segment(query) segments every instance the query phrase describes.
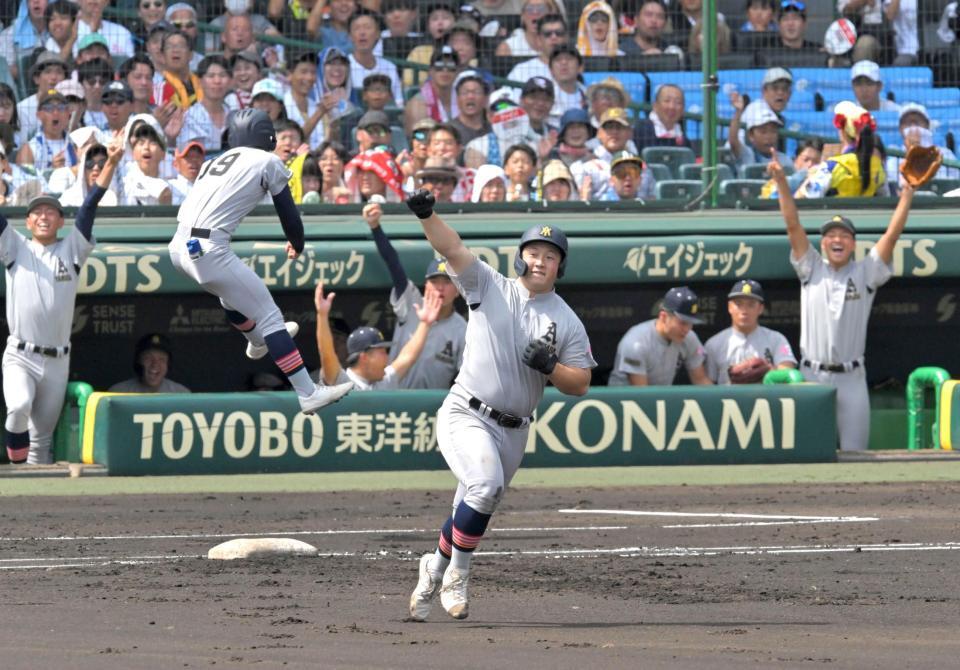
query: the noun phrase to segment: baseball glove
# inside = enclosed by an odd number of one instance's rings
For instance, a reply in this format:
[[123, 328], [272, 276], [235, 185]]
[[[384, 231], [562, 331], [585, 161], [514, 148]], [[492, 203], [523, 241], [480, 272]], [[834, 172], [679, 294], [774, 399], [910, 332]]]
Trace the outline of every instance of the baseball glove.
[[760, 383], [767, 372], [772, 369], [771, 364], [764, 358], [757, 356], [732, 366], [728, 370], [728, 375], [732, 384], [745, 384]]
[[936, 147], [926, 147], [914, 146], [909, 149], [903, 162], [900, 167], [900, 171], [906, 181], [915, 188], [921, 187], [934, 177], [942, 164], [942, 154]]

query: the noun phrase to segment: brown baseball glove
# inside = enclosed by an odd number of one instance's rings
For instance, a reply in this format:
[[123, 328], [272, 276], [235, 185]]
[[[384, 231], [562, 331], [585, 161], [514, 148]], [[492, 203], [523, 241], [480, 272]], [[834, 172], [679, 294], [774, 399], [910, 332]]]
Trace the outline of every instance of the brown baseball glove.
[[732, 366], [728, 369], [728, 373], [731, 383], [736, 384], [745, 384], [760, 383], [767, 372], [772, 369], [771, 364], [764, 358], [757, 356]]
[[914, 146], [909, 149], [903, 162], [900, 167], [900, 171], [906, 181], [915, 188], [921, 187], [934, 177], [942, 164], [942, 154], [936, 147], [926, 147]]

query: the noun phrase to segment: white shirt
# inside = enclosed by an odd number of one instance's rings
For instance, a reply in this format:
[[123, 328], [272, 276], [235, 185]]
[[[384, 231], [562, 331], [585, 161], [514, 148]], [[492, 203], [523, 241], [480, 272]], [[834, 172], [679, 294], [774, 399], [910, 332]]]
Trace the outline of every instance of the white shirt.
[[403, 93], [400, 80], [396, 67], [393, 63], [376, 56], [373, 69], [368, 69], [358, 62], [352, 53], [349, 55], [350, 67], [350, 78], [351, 84], [357, 91], [361, 90], [364, 79], [368, 76], [374, 74], [384, 74], [388, 76], [391, 82], [391, 91], [397, 107], [402, 109], [404, 105]]
[[101, 20], [100, 30], [94, 31], [90, 25], [78, 18], [77, 23], [77, 38], [73, 47], [73, 57], [77, 56], [79, 44], [85, 36], [93, 32], [99, 33], [106, 39], [110, 55], [131, 57], [135, 54], [134, 42], [131, 34], [124, 26], [105, 20]]
[[[873, 6], [866, 5], [858, 10], [864, 24], [877, 25], [882, 24], [882, 11], [881, 4], [882, 0], [874, 0]], [[842, 15], [844, 9], [850, 0], [837, 0], [837, 11]]]
[[[291, 120], [296, 122], [303, 129], [307, 121], [301, 113], [291, 93], [288, 91], [284, 97], [284, 104], [287, 116]], [[308, 138], [305, 138], [305, 142], [313, 149], [318, 148], [324, 141], [324, 127], [322, 118], [316, 125]], [[317, 102], [309, 98], [307, 100], [308, 108], [307, 117], [313, 116], [317, 108]]]
[[576, 90], [572, 93], [568, 93], [562, 90], [554, 80], [555, 102], [551, 110], [547, 121], [551, 126], [559, 128], [560, 124], [560, 120], [564, 112], [570, 109], [587, 109], [586, 92], [586, 88], [583, 84], [578, 82]]
[[180, 205], [186, 198], [193, 186], [194, 182], [191, 182], [185, 178], [182, 174], [178, 174], [176, 178], [167, 182], [171, 188], [172, 200], [172, 205]]
[[371, 382], [365, 379], [358, 374], [351, 368], [341, 370], [336, 380], [336, 384], [341, 384], [349, 381], [353, 382], [356, 390], [360, 391], [383, 390], [394, 390], [398, 388], [398, 380], [396, 371], [391, 364], [384, 369], [384, 376], [380, 381]]
[[124, 177], [122, 188], [123, 195], [121, 205], [136, 206], [156, 205], [160, 204], [160, 197], [170, 186], [167, 181], [160, 178], [144, 175], [134, 163]]
[[[525, 82], [536, 76], [541, 76], [547, 78], [551, 78], [549, 65], [543, 62], [538, 56], [529, 60], [520, 62], [512, 68], [507, 77], [507, 80]], [[516, 98], [519, 99], [519, 91]]]
[[[918, 32], [918, 13], [917, 0], [900, 0], [899, 10], [891, 22], [895, 32], [895, 46], [899, 55], [916, 55], [919, 49]], [[891, 5], [893, 0], [883, 0], [884, 7]]]
[[205, 146], [207, 152], [214, 152], [219, 151], [222, 145], [222, 135], [226, 122], [228, 108], [224, 103], [224, 126], [217, 126], [207, 110], [202, 103], [196, 102], [188, 109], [185, 116], [183, 126], [177, 140], [177, 147], [179, 151], [191, 141], [198, 140]]
[[716, 384], [731, 384], [728, 368], [756, 357], [764, 358], [774, 369], [785, 363], [798, 364], [786, 337], [780, 333], [762, 326], [758, 326], [751, 333], [745, 334], [731, 327], [721, 331], [706, 341], [704, 347], [706, 355], [705, 369], [709, 378]]

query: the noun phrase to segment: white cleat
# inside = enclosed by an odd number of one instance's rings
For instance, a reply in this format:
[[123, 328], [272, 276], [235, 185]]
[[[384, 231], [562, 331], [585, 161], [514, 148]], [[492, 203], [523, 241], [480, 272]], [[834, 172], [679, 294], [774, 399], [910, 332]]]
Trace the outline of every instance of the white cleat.
[[443, 577], [440, 593], [441, 604], [450, 616], [456, 619], [465, 619], [468, 615], [468, 598], [467, 591], [469, 572], [449, 567]]
[[418, 621], [425, 621], [431, 609], [433, 601], [440, 589], [442, 578], [435, 578], [429, 570], [430, 563], [435, 554], [429, 553], [422, 556], [419, 563], [419, 581], [410, 598], [409, 608], [411, 619]]
[[[254, 345], [248, 341], [246, 349], [246, 355], [249, 359], [258, 360], [264, 357], [268, 352], [268, 348], [266, 344], [260, 345]], [[299, 331], [299, 326], [296, 322], [290, 321], [285, 323], [286, 329], [291, 338], [295, 337]]]
[[341, 384], [330, 386], [317, 386], [312, 394], [306, 397], [299, 396], [299, 398], [302, 413], [309, 415], [314, 413], [320, 409], [336, 402], [349, 393], [354, 387], [354, 382], [346, 382]]

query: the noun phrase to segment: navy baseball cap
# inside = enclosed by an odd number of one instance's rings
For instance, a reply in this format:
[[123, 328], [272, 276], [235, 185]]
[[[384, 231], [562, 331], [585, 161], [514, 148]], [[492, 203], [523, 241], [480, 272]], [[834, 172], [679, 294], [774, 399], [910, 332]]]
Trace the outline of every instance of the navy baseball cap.
[[372, 348], [389, 348], [393, 342], [386, 341], [382, 332], [378, 329], [366, 326], [354, 329], [349, 336], [347, 340], [348, 364], [355, 363], [360, 354]]
[[31, 199], [27, 207], [27, 211], [28, 215], [33, 209], [43, 205], [47, 205], [56, 209], [62, 217], [64, 212], [63, 208], [59, 200], [55, 196], [48, 194], [41, 194]]
[[825, 235], [829, 230], [836, 227], [840, 227], [845, 229], [855, 236], [856, 236], [856, 230], [852, 221], [846, 217], [839, 215], [835, 215], [823, 224], [820, 229], [821, 235]]
[[661, 309], [676, 316], [682, 320], [695, 325], [704, 323], [704, 321], [697, 316], [699, 309], [698, 302], [698, 298], [695, 292], [687, 286], [670, 288], [662, 300]]
[[761, 303], [765, 302], [763, 290], [759, 282], [750, 279], [746, 279], [736, 282], [728, 295], [728, 298], [743, 297], [758, 299]]
[[447, 261], [443, 258], [434, 258], [428, 266], [425, 275], [425, 279], [441, 276], [445, 277], [449, 277], [447, 269]]

